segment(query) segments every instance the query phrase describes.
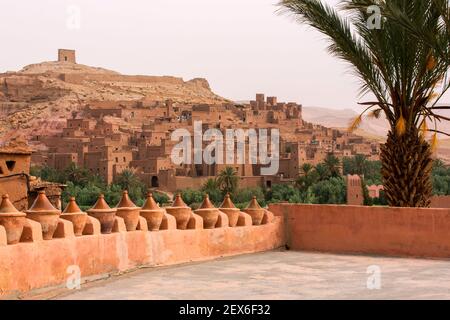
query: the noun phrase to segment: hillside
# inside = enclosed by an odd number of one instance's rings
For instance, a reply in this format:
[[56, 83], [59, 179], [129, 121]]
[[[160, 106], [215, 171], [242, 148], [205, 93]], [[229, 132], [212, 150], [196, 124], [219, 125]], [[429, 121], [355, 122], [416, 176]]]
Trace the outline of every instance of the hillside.
[[[303, 119], [312, 123], [320, 124], [327, 127], [345, 130], [349, 127], [350, 122], [358, 115], [353, 109], [341, 109], [343, 110], [330, 109], [319, 107], [303, 107]], [[359, 128], [355, 133], [369, 139], [379, 140], [381, 144], [384, 140], [388, 130], [388, 124], [384, 118], [376, 119], [365, 117]], [[438, 153], [438, 157], [446, 162], [450, 164], [450, 139], [444, 135], [439, 135]], [[438, 123], [438, 128], [445, 132], [450, 132], [450, 123], [446, 122]]]
[[182, 103], [216, 103], [227, 101], [212, 92], [206, 79], [194, 79], [187, 82], [180, 78], [165, 76], [159, 76], [123, 75], [114, 71], [67, 62], [44, 62], [27, 66], [17, 72], [9, 72], [0, 74], [0, 143], [21, 134], [27, 138], [45, 131], [59, 130], [63, 122], [73, 111], [78, 111], [90, 101], [113, 101], [146, 100], [163, 101], [167, 99]]

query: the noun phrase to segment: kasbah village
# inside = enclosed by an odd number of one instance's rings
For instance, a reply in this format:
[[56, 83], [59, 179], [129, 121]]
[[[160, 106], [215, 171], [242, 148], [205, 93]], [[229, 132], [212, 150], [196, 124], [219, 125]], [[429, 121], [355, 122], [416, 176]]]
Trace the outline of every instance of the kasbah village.
[[[0, 297], [15, 298], [42, 288], [53, 288], [66, 285], [68, 265], [77, 265], [84, 280], [96, 275], [124, 272], [143, 265], [162, 266], [240, 254], [265, 251], [286, 246], [292, 249], [300, 249], [441, 257], [447, 253], [422, 246], [402, 245], [402, 232], [389, 233], [394, 238], [374, 246], [368, 237], [370, 226], [361, 225], [352, 243], [330, 240], [339, 238], [346, 227], [354, 231], [353, 206], [382, 203], [383, 189], [381, 179], [367, 179], [363, 172], [346, 168], [352, 163], [379, 163], [380, 141], [351, 132], [344, 128], [330, 128], [305, 121], [300, 102], [281, 102], [274, 96], [257, 93], [253, 101], [234, 102], [213, 94], [207, 80], [198, 78], [187, 81], [171, 76], [131, 76], [78, 63], [75, 50], [58, 49], [56, 61], [29, 65], [19, 71], [0, 74], [0, 215]], [[201, 122], [203, 133], [212, 128], [224, 132], [228, 129], [276, 129], [280, 131], [278, 172], [273, 175], [261, 175], [262, 163], [250, 163], [174, 164], [170, 156], [177, 142], [170, 137], [175, 130], [182, 129], [193, 132], [195, 122]], [[318, 177], [333, 176], [334, 182], [322, 197], [320, 187], [312, 187], [307, 180], [313, 170]], [[308, 204], [312, 215], [296, 221], [293, 214], [302, 203]], [[434, 196], [431, 207], [438, 208], [450, 207], [450, 199], [445, 196]], [[349, 207], [330, 206], [339, 222], [328, 221], [322, 203]], [[367, 206], [365, 210], [382, 215], [392, 210]], [[314, 217], [328, 223], [326, 235]], [[395, 223], [385, 221], [376, 228], [396, 227]], [[342, 228], [332, 226], [340, 223], [349, 224]], [[35, 265], [29, 261], [48, 261]]]

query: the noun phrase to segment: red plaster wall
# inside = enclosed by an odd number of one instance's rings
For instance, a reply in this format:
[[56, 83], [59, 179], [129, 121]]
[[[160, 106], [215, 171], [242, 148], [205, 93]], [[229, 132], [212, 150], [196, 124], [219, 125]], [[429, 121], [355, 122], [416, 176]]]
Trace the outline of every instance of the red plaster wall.
[[40, 241], [32, 243], [21, 243], [16, 245], [0, 246], [0, 298], [14, 298], [31, 291], [42, 288], [64, 287], [69, 275], [67, 271], [69, 266], [76, 265], [80, 267], [81, 275], [84, 280], [94, 276], [107, 275], [134, 269], [140, 266], [163, 266], [189, 262], [207, 260], [227, 256], [271, 250], [281, 247], [285, 244], [282, 218], [277, 218], [274, 223], [258, 226], [230, 228], [224, 228], [209, 230], [170, 230], [155, 232], [140, 231], [88, 236]]
[[450, 196], [433, 196], [431, 200], [431, 207], [434, 208], [450, 208]]
[[286, 220], [286, 236], [288, 245], [294, 250], [317, 251], [337, 253], [355, 253], [397, 256], [428, 257], [433, 258], [450, 258], [450, 209], [387, 208], [383, 207], [338, 206], [334, 205], [303, 205], [275, 204], [268, 207], [276, 215], [284, 216]]

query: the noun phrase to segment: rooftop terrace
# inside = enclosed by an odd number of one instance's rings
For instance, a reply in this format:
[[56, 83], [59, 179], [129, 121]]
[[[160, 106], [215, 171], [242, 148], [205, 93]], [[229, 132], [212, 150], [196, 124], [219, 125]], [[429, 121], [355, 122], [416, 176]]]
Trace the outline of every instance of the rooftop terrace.
[[[210, 299], [216, 300], [225, 299], [235, 300], [248, 299], [385, 299], [450, 299], [450, 261], [341, 255], [284, 251], [275, 251], [230, 258], [196, 264], [192, 264], [156, 269], [145, 269], [110, 280], [88, 284], [77, 290], [56, 298], [63, 299]], [[367, 282], [372, 273], [366, 273], [369, 266], [378, 266], [381, 273], [380, 289], [368, 289]]]

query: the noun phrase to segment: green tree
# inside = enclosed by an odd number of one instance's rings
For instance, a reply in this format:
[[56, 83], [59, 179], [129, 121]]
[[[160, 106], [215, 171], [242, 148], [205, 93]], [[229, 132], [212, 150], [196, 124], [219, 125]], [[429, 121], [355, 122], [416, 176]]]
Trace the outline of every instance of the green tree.
[[355, 170], [353, 174], [363, 175], [366, 173], [367, 169], [367, 163], [368, 165], [367, 157], [364, 155], [358, 154], [353, 157], [355, 166]]
[[301, 175], [305, 176], [309, 176], [313, 171], [314, 169], [313, 165], [312, 165], [308, 163], [304, 163], [303, 165], [302, 163], [301, 170]]
[[320, 163], [315, 167], [315, 171], [317, 174], [318, 180], [323, 181], [328, 179], [331, 177], [331, 173], [328, 166], [327, 167], [324, 163]]
[[66, 182], [70, 181], [75, 183], [75, 184], [84, 186], [89, 182], [89, 178], [90, 174], [88, 170], [83, 168], [79, 168], [76, 164], [72, 162], [68, 167], [63, 170], [63, 175], [65, 182]]
[[433, 188], [433, 195], [450, 195], [450, 171], [441, 160], [435, 160], [433, 164], [432, 174]]
[[338, 177], [341, 175], [340, 172], [340, 160], [335, 156], [331, 154], [328, 154], [323, 163], [326, 167], [331, 177]]
[[265, 196], [263, 189], [259, 187], [254, 187], [252, 188], [248, 188], [236, 190], [236, 192], [232, 194], [232, 199], [236, 205], [236, 206], [240, 207], [244, 207], [248, 205], [248, 203], [252, 200], [253, 196], [256, 196], [258, 201], [262, 207], [266, 205]]
[[[306, 163], [302, 165], [301, 170], [300, 176], [296, 179], [296, 186], [301, 192], [305, 192], [315, 183], [320, 179], [320, 172], [319, 172], [310, 164]], [[328, 170], [327, 172], [327, 178], [328, 176]]]
[[[395, 0], [385, 1], [363, 0], [344, 0], [338, 10], [319, 0], [283, 0], [280, 4], [287, 11], [294, 14], [298, 20], [311, 26], [326, 36], [330, 41], [329, 52], [347, 62], [362, 83], [362, 94], [370, 93], [375, 97], [374, 101], [362, 103], [366, 108], [363, 113], [354, 120], [350, 127], [353, 131], [361, 123], [363, 114], [367, 112], [378, 119], [383, 113], [390, 127], [386, 143], [381, 148], [382, 173], [386, 196], [391, 206], [412, 207], [425, 207], [429, 205], [432, 192], [431, 174], [432, 160], [432, 146], [437, 138], [437, 129], [428, 129], [427, 122], [434, 123], [449, 119], [435, 112], [443, 107], [435, 106], [450, 86], [445, 76], [450, 66], [450, 13], [448, 0]], [[367, 8], [371, 5], [378, 5], [386, 18], [379, 27], [369, 23], [372, 14]], [[424, 138], [425, 131], [431, 131], [435, 134], [431, 145]], [[442, 92], [436, 93], [437, 86], [443, 79]]]
[[219, 203], [219, 202], [223, 201], [224, 196], [221, 191], [219, 187], [219, 183], [218, 183], [217, 179], [216, 179], [211, 178], [206, 181], [201, 190], [209, 195], [211, 201], [215, 203]]
[[201, 191], [188, 188], [188, 189], [183, 190], [180, 192], [183, 200], [187, 205], [197, 204], [202, 203], [204, 196], [204, 192]]
[[222, 170], [217, 178], [217, 182], [219, 186], [219, 187], [224, 194], [229, 193], [233, 193], [237, 190], [238, 186], [239, 178], [234, 168], [230, 167], [226, 167], [223, 171]]
[[300, 203], [302, 202], [302, 198], [299, 190], [295, 188], [291, 185], [283, 184], [275, 184], [277, 185], [273, 185], [270, 194], [266, 199], [270, 202], [275, 202], [288, 201], [292, 203]]
[[158, 192], [153, 192], [153, 197], [155, 201], [161, 205], [163, 205], [169, 203], [170, 199], [169, 198], [166, 194]]
[[346, 183], [342, 177], [333, 177], [328, 180], [321, 181], [314, 185], [311, 190], [314, 194], [315, 202], [319, 204], [346, 204]]
[[126, 169], [119, 174], [115, 179], [115, 183], [123, 190], [127, 190], [129, 193], [131, 198], [136, 201], [139, 199], [143, 199], [146, 195], [147, 191], [147, 187], [143, 182], [132, 170]]

